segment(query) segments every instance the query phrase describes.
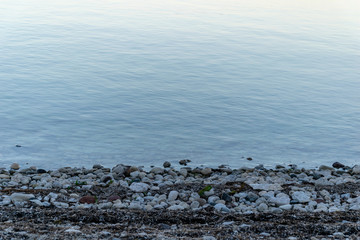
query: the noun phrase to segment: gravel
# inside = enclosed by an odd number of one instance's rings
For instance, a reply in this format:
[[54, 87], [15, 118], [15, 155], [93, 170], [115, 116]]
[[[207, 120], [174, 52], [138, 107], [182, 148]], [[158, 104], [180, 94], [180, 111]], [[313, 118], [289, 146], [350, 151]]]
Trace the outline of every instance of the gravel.
[[299, 169], [295, 166], [278, 166], [274, 169], [267, 169], [262, 166], [254, 168], [229, 169], [225, 165], [218, 168], [197, 168], [183, 167], [177, 169], [166, 164], [166, 168], [156, 167], [147, 172], [141, 167], [119, 164], [112, 169], [96, 164], [91, 169], [66, 167], [55, 170], [40, 170], [35, 167], [14, 169], [15, 163], [8, 169], [0, 169], [0, 239], [122, 239], [229, 239], [244, 238], [283, 239], [337, 239], [356, 238], [360, 229], [360, 173], [357, 165], [351, 168], [335, 163], [337, 168], [322, 166], [318, 169]]

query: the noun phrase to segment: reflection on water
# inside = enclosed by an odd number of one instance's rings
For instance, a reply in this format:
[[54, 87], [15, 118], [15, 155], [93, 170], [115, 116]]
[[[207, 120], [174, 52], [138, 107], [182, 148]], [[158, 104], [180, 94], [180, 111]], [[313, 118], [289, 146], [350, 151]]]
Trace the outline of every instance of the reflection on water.
[[[96, 162], [111, 166], [119, 162], [147, 166], [169, 160], [175, 162], [180, 159], [189, 158], [196, 164], [215, 166], [225, 163], [235, 167], [260, 164], [293, 163], [312, 167], [337, 161], [352, 165], [357, 162], [360, 151], [360, 98], [358, 93], [360, 88], [360, 18], [358, 1], [287, 1], [283, 0], [269, 1], [144, 1], [53, 1], [33, 0], [25, 2], [4, 0], [0, 4], [0, 149], [0, 166], [7, 166], [13, 162], [51, 168], [68, 165], [79, 166], [90, 166]], [[251, 156], [254, 160], [250, 162], [244, 159]]]

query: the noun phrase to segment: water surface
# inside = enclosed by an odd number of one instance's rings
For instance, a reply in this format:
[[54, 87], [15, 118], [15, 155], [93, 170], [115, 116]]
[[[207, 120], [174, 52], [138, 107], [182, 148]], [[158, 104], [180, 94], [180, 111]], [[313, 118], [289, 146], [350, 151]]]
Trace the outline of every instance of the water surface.
[[[338, 161], [351, 165], [358, 163], [360, 154], [360, 7], [359, 1], [303, 0], [206, 1], [202, 0], [174, 1], [151, 1], [33, 0], [25, 1], [2, 0], [0, 7], [0, 166], [8, 167], [13, 162], [47, 168], [66, 166], [91, 166], [95, 163], [112, 166], [118, 163], [141, 165], [159, 165], [166, 160], [174, 163], [181, 159], [191, 159], [194, 165], [216, 166], [227, 163], [233, 167], [295, 163], [301, 166], [313, 167]], [[246, 157], [252, 157], [254, 161], [247, 161]]]

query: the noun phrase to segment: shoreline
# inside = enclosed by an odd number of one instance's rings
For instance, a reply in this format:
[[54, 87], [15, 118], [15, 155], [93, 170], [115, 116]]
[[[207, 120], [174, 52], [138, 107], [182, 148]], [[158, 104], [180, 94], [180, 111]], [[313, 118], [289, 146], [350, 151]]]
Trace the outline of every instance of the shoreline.
[[0, 169], [0, 239], [101, 239], [263, 239], [342, 239], [360, 237], [360, 166], [347, 167], [338, 162], [331, 166], [321, 166], [317, 169], [299, 169], [295, 166], [278, 166], [274, 169], [267, 169], [263, 167], [232, 169], [222, 165], [217, 168], [192, 168], [184, 165], [190, 163], [185, 161], [174, 169], [169, 162], [165, 162], [163, 167], [155, 167], [148, 171], [136, 166], [127, 166], [120, 164], [110, 169], [97, 164], [90, 169], [66, 167], [49, 171], [32, 167], [23, 169], [14, 163], [9, 170]]

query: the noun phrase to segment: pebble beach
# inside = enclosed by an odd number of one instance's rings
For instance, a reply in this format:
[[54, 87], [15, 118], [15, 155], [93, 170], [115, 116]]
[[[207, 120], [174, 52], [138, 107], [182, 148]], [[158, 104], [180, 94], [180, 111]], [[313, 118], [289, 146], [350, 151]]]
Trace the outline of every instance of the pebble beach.
[[119, 164], [110, 169], [96, 163], [91, 169], [66, 167], [55, 170], [48, 170], [35, 167], [23, 168], [15, 163], [7, 168], [0, 169], [0, 239], [209, 239], [358, 239], [360, 227], [360, 165], [346, 166], [338, 162], [328, 166], [323, 165], [316, 169], [299, 168], [295, 165], [286, 166], [278, 165], [271, 170], [260, 165], [254, 168], [246, 168], [232, 169], [224, 165], [217, 168], [200, 167], [192, 168], [190, 160], [181, 160], [177, 166], [173, 166], [167, 161], [160, 167], [153, 167], [148, 171], [142, 167]]

